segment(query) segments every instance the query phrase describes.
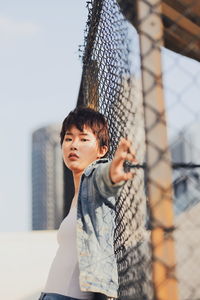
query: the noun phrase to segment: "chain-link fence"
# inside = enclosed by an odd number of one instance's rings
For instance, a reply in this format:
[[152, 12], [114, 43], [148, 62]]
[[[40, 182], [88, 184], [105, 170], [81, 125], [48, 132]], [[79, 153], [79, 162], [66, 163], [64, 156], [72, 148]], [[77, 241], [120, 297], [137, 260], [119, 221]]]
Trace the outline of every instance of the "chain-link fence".
[[174, 241], [176, 260], [176, 273], [178, 296], [177, 298], [185, 300], [195, 300], [200, 299], [200, 272], [198, 266], [200, 263], [199, 249], [200, 245], [200, 217], [199, 219], [200, 207], [199, 178], [200, 172], [200, 137], [198, 133], [200, 128], [200, 103], [199, 101], [200, 83], [200, 3], [198, 0], [185, 1], [173, 1], [175, 2], [166, 1], [162, 4], [164, 29], [164, 40], [167, 47], [175, 52], [163, 49], [163, 78], [168, 125], [168, 131], [171, 154], [172, 159], [174, 195], [173, 199], [174, 223], [175, 228], [174, 233]]
[[83, 70], [78, 105], [88, 105], [97, 109], [105, 115], [109, 123], [111, 143], [110, 157], [112, 158], [120, 137], [128, 137], [133, 143], [139, 164], [138, 168], [134, 168], [136, 174], [133, 180], [126, 183], [118, 196], [116, 204], [116, 228], [114, 241], [119, 273], [119, 299], [195, 300], [200, 299], [200, 272], [198, 268], [200, 260], [199, 250], [200, 242], [199, 220], [200, 204], [199, 182], [200, 178], [200, 119], [200, 105], [197, 99], [200, 86], [200, 68], [199, 64], [200, 54], [200, 2], [196, 0], [167, 0], [163, 1], [153, 0], [92, 0], [87, 2], [89, 14], [85, 35], [85, 43], [83, 49]]

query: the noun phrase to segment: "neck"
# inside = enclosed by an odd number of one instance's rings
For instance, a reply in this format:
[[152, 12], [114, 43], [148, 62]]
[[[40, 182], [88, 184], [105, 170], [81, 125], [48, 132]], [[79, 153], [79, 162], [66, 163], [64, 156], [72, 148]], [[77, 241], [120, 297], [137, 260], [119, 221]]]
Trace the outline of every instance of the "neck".
[[80, 182], [81, 176], [83, 173], [84, 172], [77, 173], [73, 172], [73, 176], [74, 184], [75, 192], [74, 196], [76, 197], [78, 195]]

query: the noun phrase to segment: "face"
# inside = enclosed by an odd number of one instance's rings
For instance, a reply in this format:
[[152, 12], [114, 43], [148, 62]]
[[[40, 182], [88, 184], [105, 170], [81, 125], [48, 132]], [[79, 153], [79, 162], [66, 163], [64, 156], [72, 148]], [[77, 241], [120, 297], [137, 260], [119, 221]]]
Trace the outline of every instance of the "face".
[[87, 166], [94, 161], [104, 156], [107, 151], [107, 146], [99, 147], [97, 139], [90, 127], [86, 126], [83, 127], [83, 131], [81, 131], [74, 126], [73, 126], [68, 130], [67, 130], [63, 141], [62, 148], [62, 153], [64, 162], [69, 169], [73, 172], [78, 173], [82, 173]]

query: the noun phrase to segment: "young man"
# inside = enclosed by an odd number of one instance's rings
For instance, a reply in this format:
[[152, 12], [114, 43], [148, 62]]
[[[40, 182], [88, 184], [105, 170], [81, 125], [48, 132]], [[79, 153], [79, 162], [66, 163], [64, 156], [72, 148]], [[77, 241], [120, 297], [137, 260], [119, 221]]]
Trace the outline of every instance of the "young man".
[[50, 270], [44, 293], [42, 293], [40, 299], [50, 300], [85, 299], [94, 299], [95, 294], [99, 293], [110, 297], [117, 298], [118, 283], [117, 266], [114, 251], [113, 242], [115, 211], [115, 196], [126, 180], [133, 178], [133, 173], [124, 171], [123, 164], [125, 160], [135, 162], [135, 154], [129, 141], [123, 138], [120, 140], [119, 145], [115, 153], [114, 157], [111, 162], [105, 157], [109, 149], [109, 136], [107, 123], [103, 115], [89, 108], [77, 108], [67, 116], [63, 122], [60, 134], [63, 160], [66, 165], [72, 172], [74, 181], [75, 193], [71, 205], [70, 212], [62, 222], [58, 232], [58, 240], [60, 245]]

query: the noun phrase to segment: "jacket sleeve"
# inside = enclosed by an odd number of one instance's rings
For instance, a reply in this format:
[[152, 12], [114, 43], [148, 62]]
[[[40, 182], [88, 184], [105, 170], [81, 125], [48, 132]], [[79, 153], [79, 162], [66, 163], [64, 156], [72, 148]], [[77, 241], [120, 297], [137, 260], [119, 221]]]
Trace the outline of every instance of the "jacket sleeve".
[[116, 195], [120, 188], [124, 185], [125, 181], [121, 181], [118, 183], [113, 184], [111, 181], [109, 174], [109, 172], [111, 161], [108, 161], [110, 162], [103, 163], [98, 166], [94, 171], [94, 182], [100, 194], [105, 198], [116, 196]]

